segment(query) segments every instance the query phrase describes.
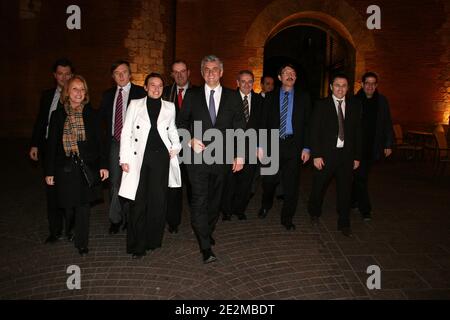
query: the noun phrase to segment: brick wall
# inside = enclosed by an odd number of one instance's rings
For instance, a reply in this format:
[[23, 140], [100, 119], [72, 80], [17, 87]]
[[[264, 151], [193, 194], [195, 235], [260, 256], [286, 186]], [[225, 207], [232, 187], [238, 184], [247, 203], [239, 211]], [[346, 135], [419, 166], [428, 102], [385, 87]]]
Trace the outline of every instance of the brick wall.
[[[238, 71], [245, 68], [253, 69], [257, 76], [261, 76], [265, 41], [280, 28], [301, 18], [318, 19], [346, 38], [352, 40], [356, 51], [356, 78], [368, 69], [378, 72], [381, 78], [380, 89], [390, 100], [394, 120], [408, 126], [429, 127], [449, 116], [450, 106], [450, 2], [445, 0], [411, 0], [407, 2], [384, 0], [376, 1], [382, 11], [382, 30], [369, 31], [365, 26], [366, 8], [373, 3], [368, 0], [248, 0], [244, 3], [237, 0], [129, 0], [102, 1], [98, 0], [33, 0], [30, 8], [30, 0], [0, 1], [0, 28], [4, 45], [0, 51], [0, 93], [2, 97], [0, 112], [0, 136], [29, 136], [37, 111], [38, 96], [41, 90], [52, 86], [51, 64], [57, 57], [68, 56], [76, 64], [77, 72], [87, 77], [94, 106], [98, 106], [101, 92], [112, 84], [109, 72], [110, 63], [119, 58], [129, 59], [132, 64], [135, 80], [141, 84], [145, 74], [151, 71], [164, 72], [167, 80], [170, 63], [175, 58], [184, 59], [190, 64], [193, 83], [202, 84], [199, 68], [201, 58], [210, 52], [219, 55], [225, 61], [224, 85], [235, 87], [235, 77]], [[82, 12], [82, 30], [69, 31], [66, 27], [66, 7], [73, 4], [80, 5]]]
[[[450, 19], [449, 2], [444, 0], [425, 0], [400, 1], [380, 0], [375, 3], [381, 7], [382, 24], [380, 30], [369, 31], [364, 24], [367, 18], [366, 8], [374, 2], [367, 0], [299, 1], [277, 0], [273, 1], [247, 0], [244, 4], [239, 0], [216, 1], [211, 6], [211, 1], [204, 0], [196, 1], [180, 0], [177, 4], [177, 19], [176, 56], [187, 60], [191, 65], [194, 82], [200, 83], [199, 62], [205, 54], [214, 53], [223, 58], [225, 63], [225, 69], [223, 81], [227, 86], [235, 86], [235, 75], [240, 69], [253, 68], [259, 76], [262, 72], [263, 45], [259, 47], [248, 43], [247, 35], [254, 24], [261, 23], [257, 27], [257, 36], [263, 37], [266, 28], [269, 32], [289, 18], [287, 14], [293, 14], [305, 9], [315, 14], [307, 17], [321, 17], [317, 12], [325, 12], [336, 19], [321, 20], [345, 28], [355, 40], [358, 61], [357, 78], [366, 70], [378, 71], [380, 77], [380, 91], [387, 95], [390, 101], [394, 120], [410, 127], [429, 127], [438, 122], [442, 122], [450, 110], [450, 76], [449, 29]], [[257, 21], [261, 15], [265, 16], [262, 21]]]
[[[142, 84], [144, 75], [150, 71], [164, 72], [173, 58], [175, 0], [112, 0], [108, 1], [92, 0], [34, 0], [32, 10], [28, 5], [29, 1], [1, 1], [1, 29], [4, 33], [0, 64], [2, 72], [0, 85], [2, 94], [0, 132], [0, 136], [30, 136], [32, 128], [38, 109], [38, 101], [41, 90], [52, 87], [53, 83], [50, 68], [55, 59], [66, 56], [73, 61], [77, 73], [82, 74], [87, 79], [94, 108], [99, 106], [101, 93], [113, 84], [109, 71], [112, 61], [122, 58], [127, 59], [132, 63], [135, 81]], [[66, 21], [69, 16], [66, 12], [66, 8], [73, 3], [81, 8], [81, 30], [67, 30]]]

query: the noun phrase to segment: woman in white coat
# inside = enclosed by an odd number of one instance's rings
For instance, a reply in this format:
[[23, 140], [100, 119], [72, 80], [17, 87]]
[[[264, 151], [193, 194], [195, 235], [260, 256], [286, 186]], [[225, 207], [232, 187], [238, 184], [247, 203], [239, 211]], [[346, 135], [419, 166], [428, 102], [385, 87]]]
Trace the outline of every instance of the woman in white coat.
[[127, 111], [121, 135], [120, 150], [120, 162], [123, 172], [119, 195], [120, 196], [131, 200], [127, 231], [127, 253], [132, 254], [133, 259], [141, 259], [148, 251], [161, 247], [164, 230], [168, 187], [181, 187], [181, 175], [177, 155], [181, 148], [179, 137], [175, 123], [176, 110], [174, 104], [161, 99], [163, 88], [163, 79], [158, 73], [152, 73], [146, 77], [144, 87], [148, 94], [146, 98], [131, 101]]

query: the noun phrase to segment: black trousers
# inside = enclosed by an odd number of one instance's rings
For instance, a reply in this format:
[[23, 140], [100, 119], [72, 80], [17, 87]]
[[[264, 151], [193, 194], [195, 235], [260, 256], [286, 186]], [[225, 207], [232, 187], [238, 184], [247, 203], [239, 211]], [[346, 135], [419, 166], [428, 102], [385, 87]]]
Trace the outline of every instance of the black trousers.
[[350, 214], [353, 168], [353, 160], [349, 160], [345, 155], [342, 149], [337, 149], [330, 156], [324, 159], [325, 165], [322, 170], [314, 168], [313, 179], [313, 183], [308, 205], [308, 210], [310, 215], [320, 217], [322, 213], [322, 206], [324, 197], [329, 184], [332, 178], [336, 177], [337, 206], [338, 220], [338, 228], [350, 226]]
[[169, 170], [169, 155], [166, 149], [163, 151], [146, 151], [146, 156], [148, 160], [143, 162], [140, 174], [140, 179], [135, 198], [130, 204], [130, 208], [127, 231], [127, 253], [134, 254], [142, 254], [147, 250], [161, 247], [163, 238], [167, 207], [167, 190]]
[[190, 164], [187, 167], [192, 189], [191, 212], [191, 223], [199, 244], [200, 250], [208, 249], [211, 247], [210, 238], [215, 229], [216, 224], [218, 220], [226, 173], [224, 165], [202, 165]]
[[[47, 215], [49, 227], [49, 231], [50, 235], [57, 237], [62, 234], [63, 225], [63, 221], [65, 214], [64, 209], [59, 208], [56, 187], [45, 184], [46, 188], [47, 211]], [[45, 152], [43, 149], [41, 152], [41, 158], [42, 166], [44, 166], [45, 160]], [[65, 232], [66, 234], [70, 233], [71, 228], [69, 229], [66, 228]]]
[[281, 183], [284, 195], [284, 200], [281, 215], [281, 224], [289, 224], [291, 223], [297, 207], [298, 199], [299, 184], [301, 160], [301, 156], [294, 144], [294, 139], [288, 139], [286, 140], [280, 140], [280, 153], [279, 160], [280, 164], [279, 171], [274, 175], [263, 176], [262, 183], [263, 191], [262, 204], [262, 208], [268, 210], [272, 208], [274, 195], [278, 184]]
[[74, 223], [74, 246], [77, 248], [88, 248], [89, 232], [89, 227], [90, 207], [89, 203], [84, 205], [72, 208], [66, 208], [65, 211], [66, 226], [66, 230], [70, 230], [73, 223]]
[[[55, 186], [46, 185], [47, 210], [47, 214], [49, 227], [49, 231], [50, 235], [57, 237], [62, 234], [63, 224], [64, 210], [59, 208], [57, 200], [57, 194]], [[67, 225], [64, 233], [68, 234], [71, 229], [67, 229]]]
[[183, 188], [185, 187], [187, 192], [187, 196], [188, 204], [190, 205], [192, 195], [190, 182], [189, 181], [185, 165], [184, 164], [180, 164], [181, 175], [182, 179], [182, 188], [168, 188], [168, 193], [167, 210], [166, 221], [169, 226], [175, 228], [179, 226], [181, 222], [181, 218], [183, 206]]
[[358, 169], [354, 171], [352, 191], [352, 198], [351, 203], [356, 204], [361, 214], [371, 214], [372, 208], [369, 195], [368, 186], [369, 173], [373, 162], [372, 160], [362, 160]]
[[250, 199], [251, 191], [254, 178], [258, 165], [254, 164], [245, 164], [242, 170], [236, 173], [233, 173], [231, 167], [227, 171], [226, 179], [222, 203], [222, 210], [224, 214], [230, 215], [235, 214], [237, 215], [244, 214]]

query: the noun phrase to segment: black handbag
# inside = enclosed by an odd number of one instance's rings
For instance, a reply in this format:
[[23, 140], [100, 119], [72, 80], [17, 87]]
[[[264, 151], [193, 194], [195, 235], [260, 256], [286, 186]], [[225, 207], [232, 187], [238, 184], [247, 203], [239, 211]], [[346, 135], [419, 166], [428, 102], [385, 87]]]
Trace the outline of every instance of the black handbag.
[[90, 167], [78, 156], [74, 156], [75, 164], [76, 162], [79, 166], [81, 171], [86, 181], [88, 186], [91, 188], [100, 184], [101, 182], [101, 178], [98, 170], [94, 170]]

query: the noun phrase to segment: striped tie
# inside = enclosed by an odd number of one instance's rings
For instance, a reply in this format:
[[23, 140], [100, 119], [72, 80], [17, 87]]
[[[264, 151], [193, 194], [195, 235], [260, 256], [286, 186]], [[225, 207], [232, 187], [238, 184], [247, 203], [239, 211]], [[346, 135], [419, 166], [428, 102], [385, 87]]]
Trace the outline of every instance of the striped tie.
[[286, 125], [287, 121], [288, 109], [288, 102], [289, 92], [285, 92], [284, 94], [285, 94], [281, 108], [280, 117], [280, 129], [279, 134], [281, 139], [285, 138], [286, 134], [287, 127]]
[[249, 107], [248, 97], [247, 95], [245, 96], [244, 97], [243, 105], [244, 109], [244, 114], [246, 122], [248, 122], [250, 114]]
[[120, 141], [121, 134], [123, 123], [123, 115], [122, 117], [123, 109], [123, 100], [122, 93], [123, 89], [121, 88], [120, 87], [119, 92], [117, 97], [115, 113], [114, 134], [114, 138], [118, 141]]

